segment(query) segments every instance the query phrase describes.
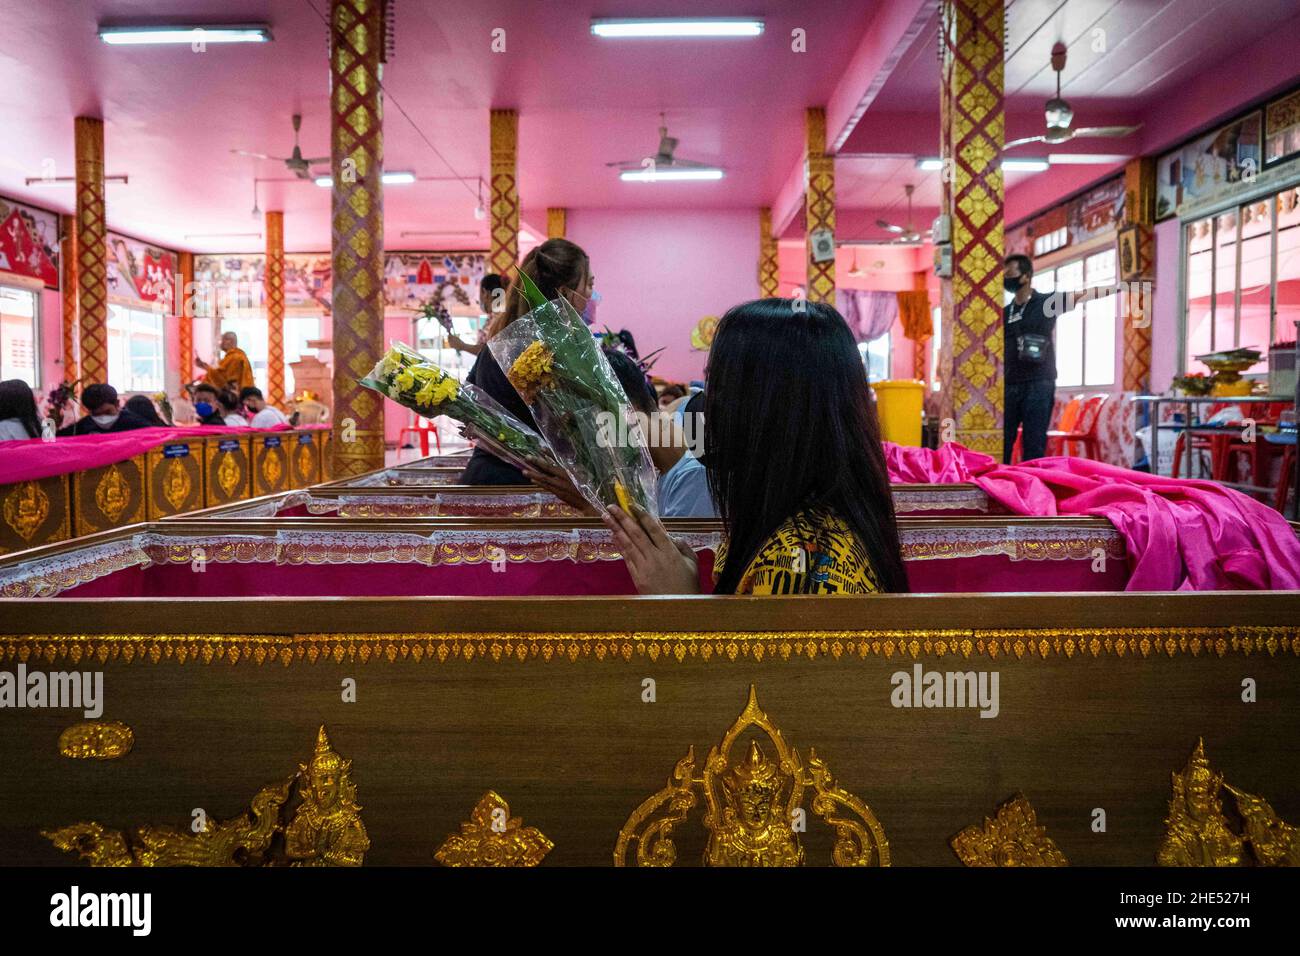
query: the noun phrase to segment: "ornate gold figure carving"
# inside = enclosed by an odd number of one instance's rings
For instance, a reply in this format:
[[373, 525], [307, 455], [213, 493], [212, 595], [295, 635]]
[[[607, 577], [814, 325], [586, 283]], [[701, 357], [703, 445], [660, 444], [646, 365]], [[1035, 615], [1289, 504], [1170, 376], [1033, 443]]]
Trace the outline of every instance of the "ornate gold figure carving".
[[96, 504], [102, 513], [112, 522], [116, 522], [130, 504], [130, 488], [115, 463], [102, 475], [96, 487], [95, 496]]
[[1205, 755], [1203, 739], [1199, 739], [1185, 769], [1172, 775], [1172, 793], [1164, 838], [1157, 852], [1157, 863], [1162, 866], [1240, 866], [1244, 864], [1243, 841], [1232, 830], [1223, 812], [1219, 794], [1224, 782], [1222, 775], [1213, 772]]
[[49, 515], [50, 505], [49, 497], [36, 481], [26, 481], [12, 487], [4, 500], [3, 509], [4, 521], [25, 541], [30, 542], [36, 532]]
[[226, 497], [232, 497], [239, 482], [241, 470], [236, 461], [233, 453], [225, 453], [217, 470], [218, 483]]
[[356, 801], [356, 790], [350, 778], [351, 761], [343, 759], [332, 749], [323, 724], [319, 731], [315, 752], [310, 762], [300, 766], [299, 791], [302, 801], [285, 831], [287, 855], [299, 866], [360, 866], [370, 843]]
[[175, 511], [179, 511], [187, 500], [192, 490], [191, 480], [188, 472], [182, 463], [180, 458], [171, 458], [163, 482], [163, 492], [165, 498]]
[[[837, 832], [832, 857], [835, 866], [889, 865], [889, 847], [882, 828], [865, 802], [836, 785], [825, 763], [810, 748], [806, 768], [797, 750], [789, 746], [766, 713], [758, 705], [755, 688], [751, 684], [748, 702], [740, 716], [706, 758], [702, 777], [696, 778], [694, 748], [677, 764], [667, 786], [643, 802], [630, 816], [620, 832], [614, 852], [615, 866], [627, 865], [629, 852], [635, 844], [634, 866], [672, 866], [678, 856], [672, 833], [698, 802], [697, 792], [702, 791], [707, 803], [704, 824], [710, 835], [703, 862], [709, 866], [799, 866], [805, 861], [796, 830], [796, 821], [802, 819], [805, 788], [813, 788], [811, 810]], [[748, 738], [747, 757], [733, 763], [731, 750], [751, 728], [759, 733]], [[770, 757], [759, 741], [764, 734], [775, 751]]]
[[[126, 831], [113, 830], [94, 820], [41, 832], [61, 850], [76, 853], [93, 866], [295, 866], [360, 865], [370, 844], [355, 801], [355, 789], [350, 780], [350, 761], [344, 760], [331, 748], [323, 725], [319, 730], [314, 756], [293, 776], [262, 788], [251, 801], [249, 810], [222, 824], [207, 819], [206, 828], [197, 832], [167, 826], [141, 825]], [[299, 805], [291, 808], [290, 795], [295, 779], [298, 783]]]
[[507, 802], [494, 791], [487, 791], [473, 810], [470, 821], [462, 822], [460, 833], [448, 836], [435, 854], [436, 861], [450, 867], [536, 867], [555, 845], [537, 828], [523, 826], [522, 818], [511, 817]]
[[1000, 806], [993, 818], [984, 817], [983, 825], [968, 826], [951, 839], [950, 844], [958, 857], [967, 867], [1056, 867], [1069, 865], [1065, 856], [1047, 834], [1046, 829], [1037, 823], [1035, 810], [1023, 794], [1016, 794], [1013, 798]]
[[313, 446], [309, 444], [298, 444], [296, 454], [298, 471], [304, 480], [310, 480], [313, 476], [312, 458]]
[[267, 449], [264, 454], [262, 461], [262, 472], [264, 480], [269, 487], [275, 486], [282, 474], [282, 468], [277, 450]]
[[130, 727], [118, 721], [88, 721], [71, 725], [60, 734], [58, 748], [61, 755], [68, 758], [109, 760], [123, 757], [132, 749], [135, 735]]
[[1245, 792], [1225, 783], [1224, 785], [1234, 797], [1238, 811], [1244, 823], [1244, 837], [1259, 866], [1300, 866], [1300, 828], [1289, 824], [1279, 818], [1266, 799]]

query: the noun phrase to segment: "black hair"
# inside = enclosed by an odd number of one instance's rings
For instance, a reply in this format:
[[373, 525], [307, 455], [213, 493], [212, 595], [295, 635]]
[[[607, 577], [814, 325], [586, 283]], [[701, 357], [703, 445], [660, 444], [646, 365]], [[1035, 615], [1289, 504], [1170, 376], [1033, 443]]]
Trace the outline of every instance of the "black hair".
[[505, 287], [505, 282], [499, 274], [493, 273], [486, 273], [480, 281], [480, 291], [490, 293]]
[[215, 396], [219, 396], [219, 390], [213, 385], [209, 383], [203, 382], [195, 385], [193, 389], [193, 393], [196, 397], [199, 392], [211, 393]]
[[[529, 252], [519, 265], [519, 271], [527, 274], [547, 300], [558, 298], [564, 289], [575, 290], [584, 283], [590, 272], [589, 257], [581, 247], [566, 239], [554, 238], [546, 241]], [[505, 313], [495, 318], [488, 328], [489, 337], [494, 336], [498, 331], [532, 310], [517, 274], [512, 277], [507, 291]]]
[[908, 592], [879, 426], [856, 343], [843, 317], [830, 305], [802, 300], [767, 298], [735, 306], [721, 318], [710, 350], [706, 372], [704, 458], [710, 488], [728, 536], [728, 555], [715, 586], [715, 593], [734, 594], [750, 561], [781, 524], [804, 512], [831, 512], [847, 524], [867, 554], [882, 591]]
[[165, 427], [167, 424], [158, 413], [153, 401], [147, 395], [137, 394], [128, 399], [125, 404], [125, 409], [140, 418], [152, 425]]
[[248, 386], [241, 390], [239, 394], [239, 400], [244, 401], [250, 398], [255, 398], [261, 400], [264, 398], [262, 391], [257, 386]]
[[81, 396], [81, 403], [88, 410], [92, 411], [106, 404], [116, 404], [118, 400], [118, 393], [111, 385], [100, 383], [90, 385], [83, 389]]
[[9, 419], [18, 419], [31, 438], [41, 437], [41, 432], [34, 395], [27, 383], [19, 379], [0, 381], [0, 420]]
[[1021, 276], [1032, 276], [1034, 272], [1033, 261], [1029, 256], [1022, 254], [1013, 254], [1007, 256], [1003, 265], [1010, 265], [1014, 263], [1016, 265]]
[[218, 402], [226, 413], [232, 413], [238, 410], [239, 406], [239, 397], [231, 390], [224, 389], [218, 392]]
[[657, 412], [658, 404], [655, 392], [640, 365], [623, 350], [606, 346], [603, 351], [614, 373], [618, 379], [634, 410], [650, 414]]

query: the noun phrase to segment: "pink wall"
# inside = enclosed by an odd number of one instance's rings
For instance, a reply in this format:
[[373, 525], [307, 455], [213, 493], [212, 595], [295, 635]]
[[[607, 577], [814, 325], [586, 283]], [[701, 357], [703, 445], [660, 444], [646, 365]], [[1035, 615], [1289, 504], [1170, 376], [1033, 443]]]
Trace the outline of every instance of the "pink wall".
[[1156, 225], [1154, 230], [1155, 252], [1155, 276], [1152, 324], [1151, 389], [1157, 395], [1168, 389], [1179, 365], [1178, 348], [1180, 314], [1179, 291], [1181, 225], [1175, 217]]
[[676, 210], [569, 209], [566, 236], [587, 250], [601, 300], [597, 308], [596, 327], [631, 330], [643, 355], [663, 347], [653, 371], [664, 378], [684, 381], [702, 378], [706, 353], [690, 349], [690, 332], [704, 315], [720, 315], [733, 305], [757, 297], [759, 218], [757, 209], [707, 210], [692, 211]]
[[56, 290], [44, 289], [40, 297], [40, 345], [41, 377], [38, 392], [43, 395], [65, 379], [62, 355], [62, 317], [61, 294]]

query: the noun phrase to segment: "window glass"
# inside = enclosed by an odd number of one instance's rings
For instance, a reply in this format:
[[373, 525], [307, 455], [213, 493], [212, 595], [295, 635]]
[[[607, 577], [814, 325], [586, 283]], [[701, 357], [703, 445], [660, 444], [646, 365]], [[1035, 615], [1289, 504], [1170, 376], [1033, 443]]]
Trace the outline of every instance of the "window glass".
[[38, 293], [30, 289], [0, 286], [0, 380], [20, 379], [35, 388], [39, 385], [38, 366]]
[[164, 363], [164, 319], [162, 313], [110, 304], [108, 308], [108, 383], [121, 393], [162, 391], [164, 387], [163, 371]]

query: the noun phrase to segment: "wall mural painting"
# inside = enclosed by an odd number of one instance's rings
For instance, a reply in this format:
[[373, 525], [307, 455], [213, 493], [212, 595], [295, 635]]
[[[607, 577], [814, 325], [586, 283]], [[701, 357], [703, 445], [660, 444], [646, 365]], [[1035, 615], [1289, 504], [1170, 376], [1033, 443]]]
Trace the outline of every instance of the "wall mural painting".
[[125, 300], [132, 305], [149, 306], [159, 304], [168, 309], [172, 308], [172, 295], [178, 264], [175, 252], [144, 243], [110, 231], [107, 236], [108, 252], [107, 278], [109, 295], [118, 301]]
[[1300, 89], [1269, 104], [1265, 112], [1265, 164], [1272, 165], [1300, 154]]
[[58, 289], [60, 285], [58, 216], [54, 213], [0, 197], [0, 270], [41, 281], [47, 288]]
[[1116, 230], [1123, 219], [1125, 198], [1123, 176], [1106, 181], [1078, 196], [1052, 208], [1033, 218], [1006, 230], [1004, 242], [1007, 254], [1022, 254], [1034, 257], [1034, 238], [1048, 235], [1061, 229], [1065, 230], [1064, 240], [1052, 250], [1079, 245]]
[[1261, 112], [1255, 112], [1204, 135], [1161, 157], [1157, 162], [1157, 196], [1156, 219], [1163, 219], [1197, 206], [1230, 196], [1240, 183], [1249, 181], [1260, 171], [1262, 155]]

